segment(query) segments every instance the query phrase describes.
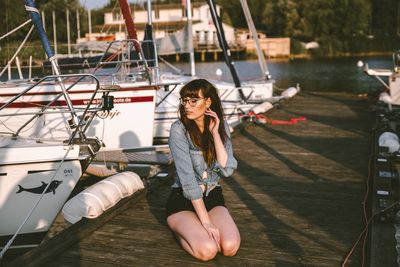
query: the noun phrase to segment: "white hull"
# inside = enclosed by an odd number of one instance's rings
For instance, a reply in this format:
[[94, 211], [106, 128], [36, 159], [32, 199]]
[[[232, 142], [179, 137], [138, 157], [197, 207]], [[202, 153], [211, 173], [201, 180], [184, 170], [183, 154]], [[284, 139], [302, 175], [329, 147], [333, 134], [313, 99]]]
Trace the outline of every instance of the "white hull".
[[[142, 50], [138, 60], [131, 56], [133, 46], [140, 44], [136, 41], [128, 40], [122, 40], [111, 43], [105, 54], [117, 52], [111, 57], [102, 59], [98, 66], [105, 66], [110, 63], [119, 67], [105, 71], [97, 69], [92, 79], [97, 80], [102, 84], [111, 84], [119, 86], [121, 89], [111, 93], [114, 97], [114, 109], [110, 112], [99, 113], [86, 132], [86, 136], [98, 136], [109, 150], [153, 146], [153, 139], [168, 139], [170, 125], [176, 119], [179, 106], [179, 92], [183, 85], [197, 77], [164, 73], [160, 75], [158, 67], [148, 67], [155, 63], [145, 57]], [[240, 122], [240, 113], [249, 111], [252, 105], [259, 104], [273, 97], [273, 80], [255, 80], [241, 83], [241, 88], [236, 88], [235, 83], [214, 80], [210, 80], [218, 89], [225, 113], [232, 127]], [[69, 136], [71, 132], [66, 121], [70, 118], [68, 112], [60, 115], [46, 114], [33, 122], [19, 135], [40, 139], [61, 139]], [[52, 97], [51, 92], [55, 90], [61, 92], [60, 88], [47, 84], [38, 86], [15, 104], [3, 110], [3, 114], [18, 115], [27, 111], [35, 112]], [[69, 93], [73, 105], [83, 107], [89, 99], [95, 88], [94, 80], [84, 80], [77, 84]], [[13, 84], [0, 84], [0, 105], [30, 85], [26, 83], [19, 85]], [[0, 117], [0, 132], [11, 129], [18, 130], [15, 126], [18, 122], [16, 117]], [[63, 82], [67, 88], [70, 84], [67, 77]], [[96, 102], [101, 102], [101, 97], [97, 96]], [[59, 105], [66, 106], [61, 100]]]
[[[153, 129], [156, 89], [154, 86], [148, 86], [142, 87], [136, 83], [120, 83], [121, 89], [111, 94], [114, 96], [114, 109], [109, 112], [100, 112], [90, 125], [86, 134], [88, 136], [96, 136], [101, 138], [107, 149], [126, 148], [146, 146], [151, 146], [153, 141], [152, 135]], [[26, 120], [29, 116], [20, 115], [29, 112], [37, 112], [41, 106], [54, 97], [54, 85], [39, 86], [31, 93], [9, 107], [5, 108], [1, 113], [13, 115], [18, 114], [20, 116], [0, 117], [0, 131], [5, 131], [11, 129], [15, 132], [21, 124], [21, 120]], [[33, 122], [21, 132], [21, 136], [39, 139], [67, 139], [72, 131], [68, 126], [67, 121], [70, 117], [68, 113], [46, 114]], [[75, 107], [83, 109], [90, 98], [95, 88], [95, 84], [77, 84], [69, 94]], [[0, 103], [3, 103], [28, 86], [12, 86], [5, 84], [0, 86]], [[100, 103], [101, 99], [99, 95], [95, 102]], [[61, 105], [65, 106], [65, 101], [60, 99]], [[49, 92], [48, 94], [42, 92]]]
[[[164, 99], [165, 99], [156, 109], [153, 135], [156, 140], [166, 140], [169, 136], [170, 127], [173, 122], [178, 119], [179, 99], [179, 92], [183, 85], [191, 80], [198, 78], [196, 77], [183, 76], [173, 75], [161, 76], [161, 81], [166, 84], [176, 84], [168, 86], [169, 90], [159, 90], [157, 93], [157, 103]], [[243, 115], [252, 109], [256, 105], [246, 103], [241, 98], [238, 90], [233, 83], [210, 80], [218, 89], [218, 92], [221, 98], [225, 118], [229, 125], [233, 128], [239, 124]], [[261, 103], [273, 97], [273, 81], [255, 81], [253, 82], [243, 83], [242, 90], [247, 100], [256, 103]]]
[[[5, 243], [17, 230], [41, 195], [40, 191], [42, 191], [49, 182], [50, 186], [43, 198], [23, 227], [18, 238], [13, 244], [13, 248], [28, 247], [35, 246], [40, 243], [44, 235], [48, 230], [60, 210], [74, 188], [82, 173], [79, 152], [79, 146], [75, 145], [69, 151], [66, 146], [61, 145], [25, 144], [21, 146], [14, 146], [12, 142], [5, 148], [0, 148], [0, 241], [1, 239], [0, 247], [5, 245]], [[68, 153], [60, 168], [59, 166], [67, 152]]]
[[[179, 91], [184, 84], [197, 77], [174, 75], [163, 75], [157, 85], [162, 89], [156, 90], [156, 86], [149, 86], [147, 82], [139, 83], [117, 83], [122, 89], [112, 93], [114, 97], [114, 109], [110, 112], [105, 112], [96, 117], [88, 129], [87, 136], [98, 136], [105, 145], [105, 149], [123, 149], [148, 146], [153, 145], [153, 139], [168, 139], [170, 124], [178, 118], [179, 98]], [[21, 135], [37, 139], [60, 139], [67, 138], [71, 132], [68, 128], [67, 121], [70, 115], [66, 113], [62, 115], [58, 114], [47, 114], [34, 121]], [[240, 123], [240, 112], [247, 112], [254, 105], [244, 103], [233, 83], [211, 80], [217, 87], [223, 103], [224, 112], [229, 123], [233, 127]], [[11, 115], [39, 111], [36, 107], [45, 104], [53, 95], [35, 94], [35, 92], [43, 91], [54, 92], [54, 86], [50, 85], [48, 89], [42, 86], [21, 100], [19, 105], [16, 104], [2, 111]], [[260, 103], [264, 100], [272, 97], [273, 87], [273, 81], [255, 81], [253, 82], [243, 83], [242, 90], [247, 100]], [[83, 107], [91, 95], [94, 89], [94, 84], [78, 84], [69, 94], [74, 105]], [[0, 132], [6, 128], [16, 131], [18, 128], [14, 125], [20, 125], [20, 120], [25, 120], [28, 116], [21, 115], [17, 117], [1, 117]], [[13, 96], [27, 86], [20, 86], [8, 87], [0, 85], [0, 102], [3, 103]], [[157, 108], [156, 104], [166, 97]], [[96, 102], [102, 101], [99, 97]], [[167, 90], [165, 84], [169, 85]]]

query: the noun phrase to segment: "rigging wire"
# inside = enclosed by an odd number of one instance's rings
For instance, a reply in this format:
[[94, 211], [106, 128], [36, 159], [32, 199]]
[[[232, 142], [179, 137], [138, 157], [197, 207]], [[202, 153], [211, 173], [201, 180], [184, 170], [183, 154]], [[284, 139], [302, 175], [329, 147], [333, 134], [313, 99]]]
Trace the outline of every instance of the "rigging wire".
[[1, 40], [8, 36], [9, 35], [11, 35], [13, 33], [26, 25], [31, 22], [31, 19], [29, 19], [23, 23], [7, 33], [2, 36], [0, 36], [0, 40]]
[[12, 62], [18, 54], [22, 48], [23, 47], [30, 36], [34, 28], [34, 25], [32, 25], [28, 33], [21, 44], [18, 48], [14, 55], [13, 56], [11, 60], [9, 60], [7, 65], [3, 69], [0, 73], [0, 77], [2, 76], [5, 71], [9, 68]]
[[[113, 8], [111, 12], [111, 14], [114, 14], [114, 12], [117, 6], [118, 2], [119, 1], [116, 1]], [[112, 25], [111, 23], [108, 27], [108, 28], [105, 32], [105, 33], [109, 33], [112, 26]], [[100, 31], [102, 33], [106, 25], [105, 23], [104, 23]], [[121, 17], [122, 17], [121, 12], [119, 12], [120, 16]]]

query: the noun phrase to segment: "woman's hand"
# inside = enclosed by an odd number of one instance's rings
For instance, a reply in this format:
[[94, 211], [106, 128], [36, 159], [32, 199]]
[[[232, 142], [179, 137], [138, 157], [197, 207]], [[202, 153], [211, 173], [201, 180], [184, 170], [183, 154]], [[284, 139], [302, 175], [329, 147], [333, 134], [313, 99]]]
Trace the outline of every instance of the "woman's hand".
[[198, 199], [196, 199], [191, 201], [198, 217], [202, 225], [207, 232], [210, 238], [216, 242], [219, 251], [221, 251], [220, 244], [220, 234], [218, 229], [211, 221], [208, 213], [205, 206], [204, 202], [202, 198]]
[[218, 132], [220, 121], [218, 115], [213, 111], [209, 108], [207, 108], [205, 112], [205, 116], [206, 115], [210, 116], [210, 121], [209, 128], [210, 132], [214, 135], [220, 133]]
[[220, 234], [218, 229], [215, 225], [210, 222], [208, 223], [204, 223], [202, 224], [204, 228], [205, 228], [209, 235], [211, 239], [212, 239], [216, 242], [218, 249], [218, 251], [221, 251], [220, 242]]

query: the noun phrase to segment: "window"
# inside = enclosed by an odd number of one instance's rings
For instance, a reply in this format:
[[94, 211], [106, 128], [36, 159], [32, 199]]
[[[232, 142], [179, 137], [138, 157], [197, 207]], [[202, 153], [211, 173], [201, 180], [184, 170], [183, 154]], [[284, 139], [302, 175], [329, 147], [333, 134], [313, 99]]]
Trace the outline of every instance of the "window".
[[186, 11], [186, 7], [182, 6], [181, 8], [182, 12], [182, 18], [185, 18], [187, 16]]
[[113, 17], [112, 20], [116, 22], [121, 20], [121, 16], [120, 12], [115, 12], [117, 13], [113, 13]]

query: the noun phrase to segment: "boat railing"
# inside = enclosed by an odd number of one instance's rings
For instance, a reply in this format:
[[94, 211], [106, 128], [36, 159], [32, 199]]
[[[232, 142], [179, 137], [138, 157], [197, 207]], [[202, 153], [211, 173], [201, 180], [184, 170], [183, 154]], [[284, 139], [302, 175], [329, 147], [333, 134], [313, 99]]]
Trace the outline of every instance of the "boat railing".
[[[42, 78], [34, 84], [25, 89], [0, 106], [0, 113], [0, 117], [20, 116], [31, 115], [26, 121], [24, 121], [17, 131], [11, 133], [14, 138], [18, 136], [24, 128], [28, 126], [35, 119], [46, 114], [63, 113], [69, 113], [75, 116], [78, 112], [83, 114], [77, 117], [78, 119], [76, 126], [71, 119], [70, 128], [74, 130], [68, 143], [71, 144], [74, 137], [78, 134], [80, 138], [86, 138], [85, 133], [97, 112], [101, 110], [109, 110], [111, 107], [103, 107], [104, 102], [109, 102], [109, 93], [116, 89], [115, 86], [109, 87], [100, 87], [100, 83], [97, 77], [91, 74], [65, 74], [63, 75], [55, 75], [47, 76]], [[41, 105], [39, 109], [31, 112], [10, 114], [9, 112], [1, 112], [3, 110], [22, 98], [34, 89], [36, 89], [45, 84], [44, 88], [49, 88], [48, 84], [50, 81], [54, 81], [54, 93], [46, 91], [45, 95], [54, 94], [54, 98], [49, 100], [46, 105]], [[75, 88], [81, 83], [87, 84], [87, 79], [90, 79], [95, 86], [92, 94], [88, 100], [84, 102], [85, 107], [83, 108], [65, 105], [61, 105], [59, 99], [62, 97], [69, 99], [68, 93]], [[78, 79], [66, 88], [66, 90], [56, 91], [56, 89], [60, 83], [61, 80], [63, 82], [69, 79]], [[94, 101], [97, 94], [103, 93], [102, 101]], [[54, 110], [54, 106], [62, 106], [57, 108], [57, 110]], [[37, 95], [40, 92], [34, 91]]]
[[139, 41], [135, 39], [127, 39], [123, 40], [118, 40], [110, 42], [106, 50], [96, 67], [96, 70], [104, 66], [110, 65], [116, 67], [121, 75], [119, 78], [123, 80], [128, 79], [136, 81], [146, 80], [151, 84], [157, 82], [158, 72], [158, 63], [156, 57], [156, 47], [152, 41]]

